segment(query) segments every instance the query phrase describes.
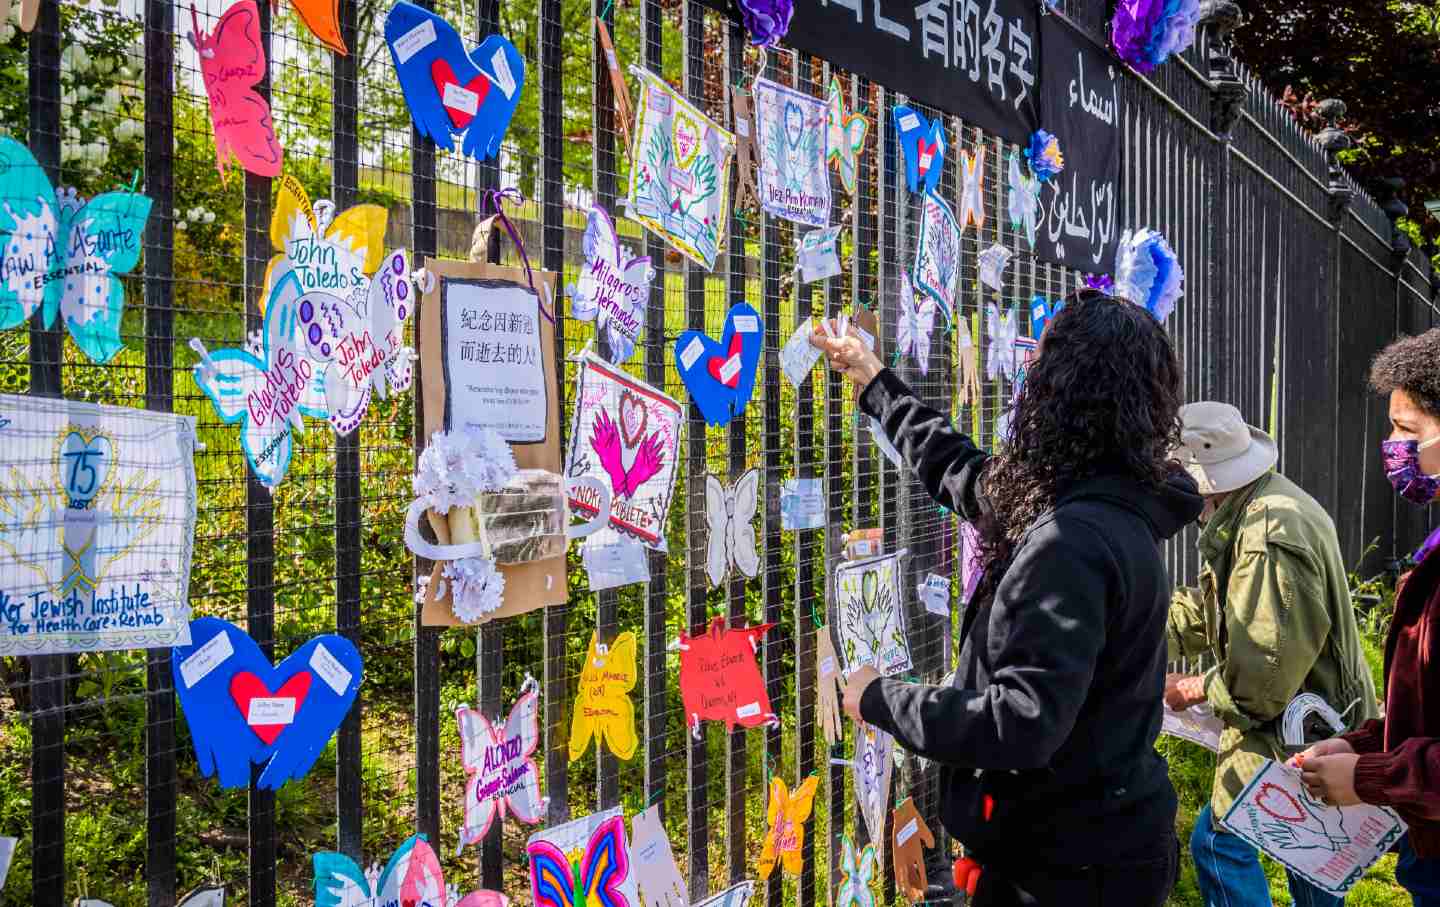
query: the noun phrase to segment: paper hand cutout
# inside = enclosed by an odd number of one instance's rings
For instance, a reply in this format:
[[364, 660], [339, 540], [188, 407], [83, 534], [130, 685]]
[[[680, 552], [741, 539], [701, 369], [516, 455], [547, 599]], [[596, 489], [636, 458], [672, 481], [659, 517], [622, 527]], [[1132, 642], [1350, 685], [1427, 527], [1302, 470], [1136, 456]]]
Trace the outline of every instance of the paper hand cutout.
[[597, 333], [604, 330], [609, 345], [610, 361], [618, 363], [627, 360], [632, 354], [640, 333], [643, 329], [651, 282], [656, 273], [648, 256], [633, 257], [629, 248], [621, 245], [613, 222], [604, 209], [597, 205], [591, 208], [582, 242], [585, 264], [578, 283], [570, 286], [571, 314], [575, 319], [596, 322]]
[[828, 159], [836, 165], [846, 192], [854, 194], [860, 157], [871, 121], [863, 115], [845, 110], [844, 95], [839, 77], [832, 75], [828, 90], [827, 120], [828, 136]]
[[843, 726], [840, 704], [843, 694], [841, 683], [841, 674], [828, 627], [820, 627], [817, 634], [817, 672], [818, 708], [820, 712], [822, 732], [827, 744], [833, 746], [841, 740]]
[[1008, 211], [1012, 228], [1017, 229], [1023, 227], [1029, 246], [1033, 250], [1041, 216], [1040, 189], [1039, 180], [1023, 171], [1017, 155], [1011, 153], [1009, 157], [1008, 170]]
[[218, 772], [221, 787], [242, 787], [249, 783], [251, 763], [265, 764], [256, 786], [270, 791], [306, 774], [352, 706], [362, 678], [362, 658], [351, 641], [332, 633], [315, 636], [274, 667], [251, 637], [232, 623], [208, 616], [191, 622], [191, 645], [173, 647], [172, 661], [175, 689], [191, 731], [201, 774], [208, 777]]
[[108, 363], [123, 346], [120, 333], [125, 291], [117, 275], [130, 273], [140, 258], [142, 232], [151, 209], [151, 198], [127, 191], [107, 192], [84, 203], [72, 190], [56, 190], [27, 147], [8, 137], [0, 137], [0, 316], [0, 331], [24, 324], [39, 309], [44, 327], [53, 327], [57, 312], [76, 345], [94, 362]]
[[674, 348], [676, 368], [707, 423], [714, 426], [724, 426], [734, 417], [743, 413], [753, 393], [763, 340], [760, 315], [748, 303], [737, 303], [727, 314], [721, 340], [717, 342], [701, 331], [692, 329], [680, 333]]
[[399, 0], [386, 17], [384, 32], [400, 85], [416, 129], [445, 150], [455, 151], [454, 136], [464, 136], [460, 152], [479, 161], [498, 158], [501, 143], [515, 113], [525, 79], [525, 61], [510, 41], [499, 34], [488, 36], [474, 51], [467, 52], [457, 31], [440, 16], [405, 0]]
[[959, 337], [961, 380], [958, 396], [958, 405], [963, 406], [980, 404], [982, 399], [982, 391], [979, 378], [978, 363], [978, 354], [972, 338], [968, 321], [962, 321]]
[[319, 852], [313, 855], [315, 907], [378, 907], [382, 905], [434, 905], [438, 907], [508, 907], [508, 900], [500, 891], [478, 890], [452, 901], [454, 891], [446, 886], [440, 862], [424, 835], [414, 835], [406, 840], [389, 859], [382, 872], [375, 864], [366, 872], [347, 855], [334, 852]]
[[687, 885], [682, 877], [661, 819], [658, 804], [634, 816], [631, 822], [631, 856], [639, 894], [647, 907], [688, 907], [689, 903]]
[[291, 0], [291, 5], [309, 31], [323, 44], [334, 52], [343, 56], [349, 54], [342, 37], [339, 22], [339, 0]]
[[907, 186], [912, 193], [928, 193], [934, 191], [943, 167], [946, 145], [943, 123], [939, 117], [932, 122], [923, 114], [907, 105], [897, 105], [893, 111], [894, 124], [905, 162]]
[[1018, 334], [1017, 317], [1015, 310], [1002, 314], [999, 307], [992, 302], [986, 306], [987, 357], [986, 380], [993, 381], [1000, 377], [1013, 378], [1015, 368], [1014, 341]]
[[680, 685], [683, 705], [692, 735], [699, 740], [699, 723], [703, 720], [723, 721], [728, 732], [737, 726], [750, 727], [779, 724], [755, 657], [760, 641], [773, 624], [763, 624], [747, 628], [725, 628], [725, 618], [715, 617], [705, 632], [692, 637], [683, 632], [679, 635], [680, 658]]
[[876, 900], [872, 887], [878, 867], [878, 858], [873, 844], [869, 844], [857, 855], [855, 847], [849, 835], [842, 835], [841, 877], [835, 900], [835, 907], [875, 907]]
[[598, 748], [603, 737], [611, 752], [624, 761], [632, 758], [638, 746], [633, 705], [627, 695], [637, 682], [636, 653], [637, 644], [634, 633], [628, 631], [618, 635], [608, 647], [598, 643], [598, 634], [593, 633], [585, 663], [580, 675], [579, 688], [574, 710], [569, 747], [569, 761], [576, 761], [586, 751], [593, 735]]
[[913, 357], [923, 376], [927, 374], [936, 307], [930, 300], [922, 300], [917, 304], [912, 282], [909, 274], [901, 274], [900, 313], [897, 322], [897, 340], [898, 352]]
[[974, 153], [963, 150], [959, 151], [959, 162], [963, 180], [963, 184], [960, 202], [959, 225], [962, 232], [967, 225], [974, 224], [977, 236], [985, 223], [984, 197], [983, 199], [985, 148], [983, 144], [978, 144]]
[[751, 469], [743, 473], [733, 486], [727, 487], [713, 475], [706, 475], [706, 507], [705, 516], [709, 533], [707, 552], [706, 571], [712, 587], [722, 585], [732, 566], [751, 579], [758, 575], [760, 559], [756, 547], [756, 536], [752, 521], [758, 508], [759, 470]]
[[585, 817], [538, 832], [530, 837], [526, 849], [530, 867], [534, 907], [636, 907], [635, 881], [621, 810], [617, 807], [602, 813]]
[[1032, 298], [1031, 309], [1031, 334], [1033, 338], [1040, 338], [1046, 326], [1064, 307], [1064, 300], [1052, 303], [1043, 296], [1037, 295]]
[[896, 882], [904, 896], [914, 904], [925, 899], [928, 882], [924, 861], [924, 849], [934, 849], [935, 843], [933, 835], [916, 808], [913, 798], [907, 798], [893, 813], [893, 825], [895, 832], [893, 855]]
[[467, 777], [465, 797], [465, 824], [460, 833], [457, 855], [468, 844], [480, 841], [488, 834], [493, 822], [508, 813], [525, 824], [537, 824], [542, 818], [546, 803], [540, 792], [537, 766], [533, 757], [539, 741], [538, 716], [538, 688], [533, 678], [527, 677], [503, 727], [495, 725], [480, 712], [463, 706], [455, 710], [462, 746], [462, 758]]
[[[19, 28], [26, 33], [32, 32], [37, 19], [41, 0], [20, 0]], [[11, 13], [11, 0], [0, 0], [0, 21], [8, 21]]]
[[255, 85], [264, 78], [267, 64], [259, 29], [259, 14], [255, 0], [242, 0], [222, 13], [214, 32], [204, 33], [192, 6], [193, 31], [188, 37], [196, 50], [208, 98], [216, 146], [217, 166], [223, 181], [232, 153], [246, 171], [260, 176], [275, 177], [282, 173], [283, 151], [275, 135], [269, 103], [255, 91]]
[[817, 775], [811, 775], [791, 794], [782, 778], [776, 777], [771, 778], [767, 811], [767, 830], [758, 864], [759, 878], [768, 880], [778, 862], [787, 874], [798, 877], [802, 867], [802, 852], [806, 823], [810, 818], [819, 779]]

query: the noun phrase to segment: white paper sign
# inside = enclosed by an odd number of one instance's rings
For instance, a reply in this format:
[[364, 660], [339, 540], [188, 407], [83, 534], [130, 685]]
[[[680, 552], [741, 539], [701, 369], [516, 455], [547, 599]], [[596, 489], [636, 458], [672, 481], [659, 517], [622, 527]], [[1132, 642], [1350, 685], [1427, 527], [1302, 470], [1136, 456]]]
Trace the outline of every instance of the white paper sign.
[[1407, 829], [1405, 823], [1390, 809], [1363, 804], [1347, 807], [1326, 806], [1311, 798], [1300, 782], [1299, 771], [1268, 759], [1224, 816], [1223, 825], [1325, 892], [1343, 896]]
[[352, 675], [350, 671], [334, 657], [322, 643], [317, 643], [309, 661], [311, 667], [332, 689], [339, 696], [343, 696], [351, 683]]
[[798, 388], [802, 385], [823, 354], [820, 349], [810, 344], [808, 339], [813, 332], [812, 319], [807, 318], [792, 334], [782, 348], [781, 353], [782, 371], [791, 384]]
[[862, 666], [874, 667], [882, 676], [893, 676], [912, 668], [899, 581], [901, 552], [862, 560], [847, 561], [837, 565], [835, 579], [835, 600], [831, 607], [831, 621], [836, 630], [837, 652], [847, 676]]
[[247, 723], [253, 726], [289, 725], [293, 723], [296, 709], [295, 697], [258, 697], [250, 700], [247, 716]]
[[591, 591], [597, 591], [635, 583], [647, 582], [650, 578], [646, 548], [638, 542], [624, 537], [607, 528], [596, 533], [582, 543], [581, 552]]
[[841, 226], [833, 226], [808, 232], [802, 237], [797, 254], [797, 265], [800, 269], [802, 282], [807, 283], [835, 276], [841, 273], [841, 266], [837, 251], [837, 241]]
[[0, 395], [0, 445], [5, 467], [0, 473], [0, 656], [166, 647], [190, 642], [188, 595], [196, 510], [194, 417], [28, 396]]
[[943, 617], [950, 617], [950, 583], [948, 579], [933, 573], [928, 573], [924, 582], [920, 583], [917, 588], [918, 597], [928, 612]]
[[452, 430], [490, 427], [510, 443], [533, 443], [545, 440], [548, 407], [541, 343], [540, 300], [528, 287], [505, 280], [441, 278], [442, 328], [445, 346], [445, 383], [450, 392], [446, 425]]
[[213, 670], [235, 653], [228, 633], [218, 633], [206, 643], [181, 662], [180, 669], [182, 677], [187, 689], [193, 687]]
[[1173, 711], [1168, 705], [1164, 706], [1163, 714], [1162, 733], [1197, 744], [1213, 752], [1218, 753], [1220, 736], [1224, 728], [1223, 722], [1215, 716], [1208, 704], [1199, 704], [1180, 712]]
[[782, 530], [800, 530], [822, 528], [826, 521], [826, 509], [821, 479], [789, 479], [782, 484], [781, 504]]

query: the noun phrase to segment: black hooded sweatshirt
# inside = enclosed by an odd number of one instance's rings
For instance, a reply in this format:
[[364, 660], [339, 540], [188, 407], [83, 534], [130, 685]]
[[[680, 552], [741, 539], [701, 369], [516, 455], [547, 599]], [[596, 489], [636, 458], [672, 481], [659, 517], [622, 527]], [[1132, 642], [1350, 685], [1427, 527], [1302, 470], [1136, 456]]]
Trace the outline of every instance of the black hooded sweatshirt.
[[[964, 616], [958, 665], [951, 687], [881, 679], [866, 688], [859, 707], [864, 720], [890, 733], [901, 745], [941, 766], [940, 816], [945, 827], [983, 865], [1015, 865], [1032, 872], [1038, 864], [1071, 867], [1143, 860], [1173, 851], [1177, 800], [1163, 758], [1153, 748], [1161, 727], [1166, 648], [1164, 635], [1171, 588], [1160, 546], [1198, 516], [1204, 504], [1192, 479], [1180, 471], [1160, 489], [1119, 475], [1088, 478], [1061, 492], [1052, 511], [1038, 518], [1016, 545], [1013, 558], [993, 594], [971, 604]], [[868, 385], [859, 401], [863, 411], [876, 418], [933, 498], [971, 521], [981, 512], [977, 483], [989, 456], [951, 426], [944, 415], [925, 404], [888, 368]], [[994, 804], [987, 820], [983, 803], [987, 794]]]

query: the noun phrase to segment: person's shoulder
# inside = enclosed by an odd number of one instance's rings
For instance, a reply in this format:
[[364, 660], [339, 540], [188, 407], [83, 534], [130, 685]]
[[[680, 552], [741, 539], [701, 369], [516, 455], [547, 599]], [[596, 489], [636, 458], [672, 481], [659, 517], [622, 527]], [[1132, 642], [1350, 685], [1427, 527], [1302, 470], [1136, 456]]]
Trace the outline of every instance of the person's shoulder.
[[1314, 498], [1296, 483], [1277, 472], [1264, 477], [1244, 509], [1237, 527], [1237, 543], [1243, 551], [1249, 549], [1264, 549], [1274, 544], [1319, 555], [1320, 549], [1336, 536], [1332, 518]]

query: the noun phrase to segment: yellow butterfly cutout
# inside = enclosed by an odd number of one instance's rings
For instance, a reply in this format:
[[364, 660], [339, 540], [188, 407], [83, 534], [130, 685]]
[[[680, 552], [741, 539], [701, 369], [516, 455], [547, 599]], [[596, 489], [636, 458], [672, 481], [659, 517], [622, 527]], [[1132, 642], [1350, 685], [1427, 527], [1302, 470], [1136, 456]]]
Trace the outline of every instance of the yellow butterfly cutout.
[[576, 761], [586, 750], [593, 735], [598, 749], [602, 737], [611, 751], [622, 760], [631, 760], [638, 747], [638, 737], [635, 728], [634, 707], [627, 695], [636, 685], [638, 674], [636, 664], [637, 641], [633, 632], [621, 633], [603, 652], [593, 632], [585, 663], [581, 673], [569, 744], [569, 760]]
[[[266, 265], [265, 286], [271, 286], [271, 274], [283, 259], [289, 242], [299, 237], [313, 237], [323, 229], [323, 240], [346, 252], [356, 254], [361, 258], [360, 267], [365, 275], [372, 276], [378, 271], [385, 255], [383, 246], [388, 214], [385, 207], [374, 204], [359, 204], [349, 208], [323, 223], [302, 184], [290, 174], [282, 176], [272, 216], [270, 235], [272, 246], [277, 252]], [[320, 202], [329, 209], [331, 202]]]
[[802, 867], [802, 853], [805, 823], [810, 819], [819, 779], [817, 775], [811, 775], [791, 794], [783, 780], [777, 777], [771, 779], [767, 817], [768, 828], [759, 860], [758, 873], [760, 879], [768, 879], [778, 861], [788, 875], [798, 876]]

